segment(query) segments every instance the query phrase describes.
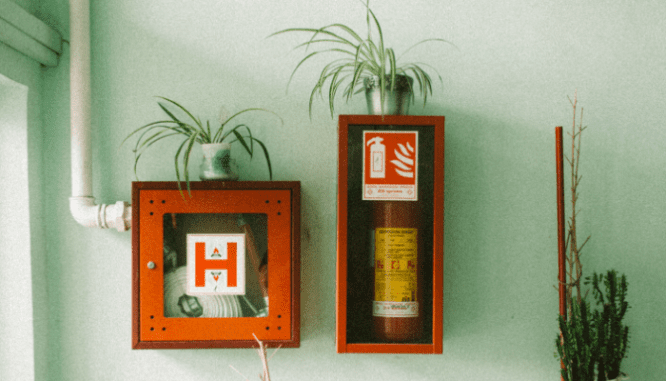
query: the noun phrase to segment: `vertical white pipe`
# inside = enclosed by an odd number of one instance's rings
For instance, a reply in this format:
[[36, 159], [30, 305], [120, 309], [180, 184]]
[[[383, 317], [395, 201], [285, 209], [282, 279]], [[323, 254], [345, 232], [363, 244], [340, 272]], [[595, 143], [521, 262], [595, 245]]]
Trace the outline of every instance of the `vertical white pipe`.
[[70, 107], [71, 115], [71, 141], [72, 197], [92, 197], [92, 169], [91, 165], [92, 159], [90, 128], [91, 120], [90, 58], [90, 39], [89, 0], [70, 0], [70, 89], [71, 103]]
[[92, 194], [92, 159], [91, 136], [91, 99], [90, 76], [90, 15], [89, 0], [70, 0], [70, 101], [71, 123], [71, 167], [72, 197], [70, 197], [70, 210], [72, 215], [77, 222], [86, 227], [109, 228], [115, 228], [119, 231], [127, 231], [131, 226], [131, 207], [128, 203], [119, 201], [112, 205], [103, 204], [97, 205]]

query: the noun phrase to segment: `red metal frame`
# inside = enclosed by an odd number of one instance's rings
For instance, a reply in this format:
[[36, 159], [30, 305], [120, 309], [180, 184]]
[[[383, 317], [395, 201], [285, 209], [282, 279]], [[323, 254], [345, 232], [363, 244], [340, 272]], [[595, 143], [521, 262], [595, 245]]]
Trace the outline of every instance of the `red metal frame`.
[[[132, 191], [133, 301], [132, 347], [136, 349], [202, 348], [235, 348], [256, 346], [253, 334], [270, 346], [296, 347], [300, 346], [300, 182], [191, 182], [192, 197], [182, 197], [175, 182], [134, 182]], [[164, 318], [163, 276], [163, 217], [164, 213], [266, 213], [268, 221], [269, 298], [270, 302], [269, 317], [216, 318]], [[156, 265], [155, 269], [150, 269], [145, 265], [152, 260]]]
[[[403, 116], [387, 115], [383, 116], [367, 115], [339, 115], [339, 140], [337, 229], [336, 310], [336, 349], [338, 353], [406, 353], [441, 354], [443, 350], [442, 336], [443, 332], [443, 249], [444, 215], [444, 116]], [[348, 166], [348, 134], [350, 125], [379, 126], [425, 126], [434, 128], [434, 140], [433, 175], [434, 179], [433, 210], [433, 237], [432, 332], [432, 343], [423, 344], [349, 343], [347, 335], [347, 293], [348, 289], [347, 278], [348, 274], [347, 259], [348, 245], [347, 238]]]

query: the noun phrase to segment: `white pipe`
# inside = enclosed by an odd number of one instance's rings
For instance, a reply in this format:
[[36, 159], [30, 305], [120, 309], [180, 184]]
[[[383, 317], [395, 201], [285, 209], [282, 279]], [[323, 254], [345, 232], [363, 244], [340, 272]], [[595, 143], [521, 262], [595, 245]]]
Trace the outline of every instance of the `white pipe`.
[[71, 137], [72, 197], [90, 197], [92, 193], [92, 155], [90, 127], [91, 123], [90, 106], [91, 93], [90, 82], [90, 73], [89, 4], [87, 0], [70, 0], [70, 85]]
[[119, 231], [127, 231], [131, 226], [131, 207], [128, 203], [120, 201], [113, 205], [96, 205], [92, 193], [92, 167], [91, 128], [90, 50], [89, 0], [70, 0], [70, 75], [71, 149], [72, 195], [70, 199], [70, 211], [75, 220], [85, 227], [115, 228]]

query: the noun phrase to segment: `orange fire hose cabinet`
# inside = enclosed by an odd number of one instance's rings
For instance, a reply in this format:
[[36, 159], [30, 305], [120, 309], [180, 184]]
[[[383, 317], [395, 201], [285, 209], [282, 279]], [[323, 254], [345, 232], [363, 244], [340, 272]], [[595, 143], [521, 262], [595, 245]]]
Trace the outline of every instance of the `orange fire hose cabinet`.
[[299, 347], [300, 341], [300, 182], [268, 182], [205, 181], [190, 183], [191, 191], [182, 183], [182, 194], [176, 182], [134, 182], [132, 191], [133, 305], [132, 348], [137, 349], [200, 348], [230, 348], [253, 347], [256, 343], [254, 336], [271, 346]]
[[444, 116], [340, 115], [339, 120], [339, 140], [337, 238], [336, 343], [338, 353], [442, 353], [443, 276], [444, 148]]

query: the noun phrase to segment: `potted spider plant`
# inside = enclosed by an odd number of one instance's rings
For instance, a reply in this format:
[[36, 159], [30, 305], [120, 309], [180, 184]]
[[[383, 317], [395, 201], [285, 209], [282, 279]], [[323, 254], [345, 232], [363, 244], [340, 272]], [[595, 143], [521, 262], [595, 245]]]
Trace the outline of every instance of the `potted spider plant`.
[[[211, 129], [210, 121], [203, 122], [180, 104], [168, 98], [158, 97], [167, 103], [158, 102], [159, 107], [164, 111], [168, 118], [143, 125], [132, 132], [124, 139], [123, 144], [133, 136], [138, 136], [136, 143], [133, 150], [135, 157], [134, 172], [137, 177], [137, 167], [140, 159], [144, 152], [154, 144], [162, 140], [173, 136], [183, 138], [182, 142], [176, 151], [174, 159], [175, 169], [179, 189], [182, 195], [181, 180], [186, 181], [188, 193], [190, 193], [190, 175], [188, 167], [192, 150], [195, 144], [201, 144], [204, 156], [200, 169], [200, 180], [238, 180], [238, 175], [236, 171], [235, 162], [230, 155], [231, 144], [238, 142], [252, 159], [255, 151], [255, 143], [260, 147], [266, 160], [269, 176], [272, 181], [272, 168], [268, 151], [264, 143], [252, 135], [250, 127], [243, 123], [231, 125], [231, 121], [243, 114], [256, 111], [270, 113], [282, 120], [278, 115], [271, 111], [260, 108], [250, 108], [239, 111], [220, 123], [218, 129]], [[185, 114], [186, 118], [179, 118], [169, 107], [174, 108]]]
[[[313, 101], [317, 95], [323, 99], [325, 89], [328, 84], [329, 107], [332, 119], [334, 114], [334, 100], [340, 86], [344, 84], [343, 97], [348, 101], [357, 93], [365, 91], [369, 114], [407, 114], [409, 106], [414, 100], [414, 81], [418, 85], [419, 95], [423, 97], [424, 107], [427, 102], [428, 96], [433, 94], [431, 76], [426, 69], [433, 71], [442, 83], [442, 79], [436, 69], [426, 63], [399, 63], [393, 48], [386, 46], [381, 26], [374, 12], [369, 8], [369, 1], [365, 3], [367, 32], [365, 38], [346, 25], [339, 23], [332, 24], [319, 28], [289, 28], [273, 33], [269, 37], [281, 34], [294, 32], [311, 34], [310, 39], [296, 46], [305, 49], [306, 55], [297, 65], [291, 74], [287, 87], [297, 71], [304, 63], [317, 56], [330, 53], [338, 57], [325, 65], [310, 95], [309, 112], [311, 118]], [[406, 50], [403, 55], [418, 45], [428, 42], [452, 43], [438, 38], [421, 40]]]

